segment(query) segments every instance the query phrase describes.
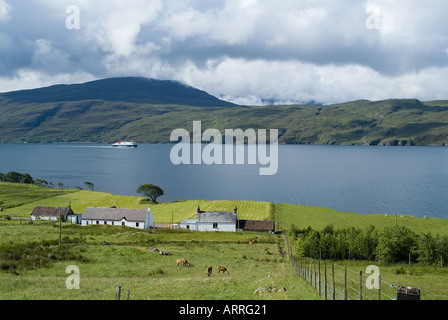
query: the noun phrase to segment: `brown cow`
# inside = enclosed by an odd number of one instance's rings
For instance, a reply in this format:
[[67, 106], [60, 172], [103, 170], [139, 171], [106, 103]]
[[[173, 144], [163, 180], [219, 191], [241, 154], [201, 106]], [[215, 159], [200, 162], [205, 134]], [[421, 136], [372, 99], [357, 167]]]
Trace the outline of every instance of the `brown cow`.
[[185, 266], [185, 265], [190, 266], [190, 263], [184, 258], [180, 259], [177, 259], [176, 261], [178, 266], [180, 263], [180, 265]]
[[218, 273], [224, 272], [223, 273], [227, 272], [228, 275], [229, 273], [229, 272], [226, 267], [220, 266], [218, 266], [217, 269], [218, 269]]
[[207, 276], [210, 276], [212, 272], [212, 268], [213, 270], [212, 266], [209, 266], [206, 270]]

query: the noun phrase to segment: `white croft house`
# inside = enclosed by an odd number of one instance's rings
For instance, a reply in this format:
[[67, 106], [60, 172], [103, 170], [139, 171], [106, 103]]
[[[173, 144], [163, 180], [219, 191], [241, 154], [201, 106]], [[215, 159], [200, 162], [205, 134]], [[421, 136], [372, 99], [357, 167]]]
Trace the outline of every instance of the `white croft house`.
[[237, 210], [235, 207], [234, 212], [214, 211], [201, 211], [198, 206], [196, 220], [185, 220], [181, 222], [180, 227], [182, 229], [187, 229], [199, 231], [220, 231], [235, 232], [237, 225]]
[[71, 221], [72, 217], [76, 217], [70, 206], [66, 207], [52, 207], [36, 206], [30, 215], [31, 220], [42, 220], [59, 221], [60, 218], [63, 221]]
[[125, 226], [143, 229], [147, 229], [154, 228], [154, 219], [150, 208], [146, 209], [131, 209], [109, 208], [105, 208], [87, 207], [82, 217], [82, 226], [95, 225], [104, 225]]

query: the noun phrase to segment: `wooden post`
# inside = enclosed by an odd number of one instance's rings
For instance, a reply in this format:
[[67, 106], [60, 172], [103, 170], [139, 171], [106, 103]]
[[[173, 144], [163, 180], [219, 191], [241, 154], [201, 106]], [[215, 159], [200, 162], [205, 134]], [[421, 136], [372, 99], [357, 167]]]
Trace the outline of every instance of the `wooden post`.
[[360, 271], [359, 276], [359, 300], [362, 300], [362, 271]]
[[59, 214], [59, 246], [62, 242], [61, 236], [62, 230], [61, 231], [62, 218], [62, 212], [60, 209]]
[[381, 276], [379, 273], [378, 278], [378, 291], [377, 289], [378, 293], [378, 300], [381, 300]]
[[318, 266], [318, 273], [319, 279], [318, 292], [321, 297], [321, 261], [319, 257]]
[[326, 261], [324, 261], [324, 292], [325, 300], [327, 300], [327, 278], [326, 265]]
[[116, 299], [114, 300], [120, 300], [121, 292], [121, 286], [117, 286], [116, 289]]
[[347, 269], [345, 266], [344, 273], [344, 300], [347, 300]]
[[335, 300], [335, 284], [334, 269], [334, 262], [332, 262], [332, 299]]

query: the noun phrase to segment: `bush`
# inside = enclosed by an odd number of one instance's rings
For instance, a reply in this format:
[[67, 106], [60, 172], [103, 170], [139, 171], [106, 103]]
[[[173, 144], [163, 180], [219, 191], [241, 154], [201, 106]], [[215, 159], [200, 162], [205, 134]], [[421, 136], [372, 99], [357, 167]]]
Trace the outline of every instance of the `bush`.
[[323, 258], [321, 259], [342, 260], [346, 259], [365, 260], [372, 260], [377, 259], [385, 263], [397, 263], [412, 260], [410, 261], [419, 262], [423, 264], [435, 264], [440, 265], [444, 260], [448, 260], [448, 236], [432, 236], [430, 233], [426, 234], [418, 234], [403, 226], [386, 227], [380, 231], [376, 230], [374, 226], [370, 226], [364, 229], [349, 227], [335, 230], [332, 225], [328, 225], [321, 231], [314, 230], [310, 227], [303, 229], [299, 229], [294, 226], [289, 230], [290, 237], [295, 241], [296, 255], [300, 257], [307, 257], [315, 259]]
[[71, 251], [72, 247], [71, 245], [64, 245], [54, 246], [54, 241], [43, 241], [40, 243], [35, 243], [15, 244], [5, 245], [0, 248], [0, 270], [15, 272], [18, 268], [27, 269], [34, 269], [48, 267], [52, 265], [54, 261], [66, 261], [73, 260], [83, 262], [89, 261], [81, 255], [77, 255]]

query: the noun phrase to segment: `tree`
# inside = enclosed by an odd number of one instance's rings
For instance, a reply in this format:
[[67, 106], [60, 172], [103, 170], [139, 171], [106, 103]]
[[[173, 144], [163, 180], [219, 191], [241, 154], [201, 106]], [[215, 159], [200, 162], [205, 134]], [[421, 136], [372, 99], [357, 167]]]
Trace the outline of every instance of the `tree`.
[[23, 177], [24, 176], [20, 173], [13, 171], [6, 173], [5, 180], [6, 182], [15, 183], [22, 183]]
[[23, 173], [22, 179], [22, 183], [27, 184], [34, 184], [34, 180], [31, 176], [30, 174], [26, 173], [24, 175]]
[[92, 191], [94, 191], [94, 184], [91, 182], [87, 181], [83, 183]]
[[145, 185], [140, 185], [137, 190], [137, 194], [138, 193], [142, 194], [150, 198], [151, 200], [152, 201], [157, 203], [157, 198], [163, 195], [164, 195], [164, 193], [163, 189], [158, 186], [151, 184], [143, 184]]

